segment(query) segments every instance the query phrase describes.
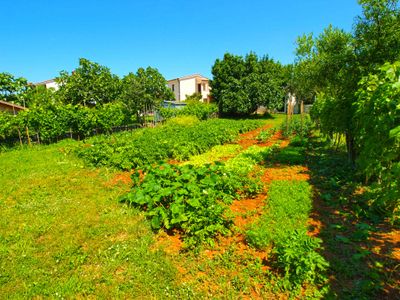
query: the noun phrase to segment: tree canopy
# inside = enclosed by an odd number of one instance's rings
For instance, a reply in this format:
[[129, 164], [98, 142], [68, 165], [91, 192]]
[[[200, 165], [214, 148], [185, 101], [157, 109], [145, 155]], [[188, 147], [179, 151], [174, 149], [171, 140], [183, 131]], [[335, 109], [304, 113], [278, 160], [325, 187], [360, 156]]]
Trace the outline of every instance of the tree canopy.
[[27, 106], [26, 100], [24, 96], [25, 92], [30, 88], [26, 79], [22, 77], [16, 77], [8, 72], [0, 73], [0, 100], [5, 100], [17, 104]]
[[132, 115], [136, 115], [147, 107], [150, 108], [156, 108], [160, 106], [163, 100], [171, 100], [175, 98], [172, 92], [167, 86], [167, 82], [157, 69], [149, 67], [145, 68], [139, 68], [136, 73], [130, 73], [122, 79], [121, 92], [118, 99], [124, 104], [126, 108]]
[[385, 62], [392, 63], [400, 58], [400, 13], [398, 0], [359, 0], [362, 7], [362, 15], [356, 18], [354, 26], [354, 32], [348, 33], [340, 29], [330, 26], [319, 36], [315, 37], [311, 34], [300, 37], [297, 43], [297, 59], [294, 69], [294, 81], [293, 86], [297, 94], [307, 97], [316, 96], [317, 100], [313, 108], [312, 116], [320, 124], [322, 131], [330, 135], [337, 133], [346, 134], [347, 148], [350, 160], [354, 162], [361, 146], [357, 145], [355, 127], [355, 109], [354, 104], [357, 100], [356, 94], [360, 80]]
[[119, 93], [120, 83], [118, 76], [112, 74], [109, 68], [83, 58], [79, 59], [79, 66], [70, 75], [67, 71], [62, 71], [56, 81], [60, 84], [60, 88], [57, 93], [65, 104], [78, 104], [86, 106], [89, 105], [100, 105], [114, 101], [117, 97]]
[[222, 60], [217, 59], [212, 68], [213, 79], [211, 82], [211, 94], [213, 99], [218, 103], [220, 115], [248, 115], [254, 112], [259, 106], [263, 105], [269, 109], [278, 108], [283, 105], [283, 101], [285, 94], [284, 88], [286, 84], [282, 65], [267, 57], [259, 58], [255, 53], [250, 53], [244, 57], [226, 53]]

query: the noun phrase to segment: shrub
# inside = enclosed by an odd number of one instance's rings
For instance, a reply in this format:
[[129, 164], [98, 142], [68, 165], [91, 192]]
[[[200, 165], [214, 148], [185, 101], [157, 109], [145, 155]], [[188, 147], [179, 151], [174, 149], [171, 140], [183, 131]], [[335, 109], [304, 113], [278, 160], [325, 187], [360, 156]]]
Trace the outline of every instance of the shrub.
[[169, 119], [173, 117], [184, 116], [196, 116], [200, 120], [206, 120], [210, 118], [215, 117], [218, 111], [218, 107], [214, 104], [210, 104], [199, 102], [193, 101], [189, 101], [186, 106], [180, 109], [168, 108], [160, 108], [160, 116], [164, 119]]

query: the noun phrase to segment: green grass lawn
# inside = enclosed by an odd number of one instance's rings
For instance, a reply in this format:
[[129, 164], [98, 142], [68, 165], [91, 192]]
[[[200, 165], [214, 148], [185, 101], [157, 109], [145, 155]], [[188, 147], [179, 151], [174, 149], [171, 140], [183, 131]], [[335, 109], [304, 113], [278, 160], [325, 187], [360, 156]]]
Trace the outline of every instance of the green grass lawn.
[[126, 186], [108, 184], [115, 174], [105, 169], [93, 169], [84, 167], [82, 161], [64, 153], [65, 146], [75, 142], [66, 141], [50, 146], [39, 146], [28, 149], [15, 150], [0, 154], [0, 298], [29, 298], [37, 296], [61, 297], [100, 296], [105, 298], [118, 297], [151, 297], [162, 295], [178, 295], [187, 291], [175, 287], [176, 269], [168, 261], [164, 253], [157, 250], [152, 251], [153, 235], [143, 217], [137, 210], [118, 203], [117, 197], [126, 191]]

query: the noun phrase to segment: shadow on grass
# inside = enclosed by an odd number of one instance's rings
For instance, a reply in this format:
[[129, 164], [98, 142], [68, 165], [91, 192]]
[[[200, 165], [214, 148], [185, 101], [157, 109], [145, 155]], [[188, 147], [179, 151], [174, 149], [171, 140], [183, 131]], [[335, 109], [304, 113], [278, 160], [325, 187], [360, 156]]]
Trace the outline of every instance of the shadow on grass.
[[400, 299], [399, 277], [399, 262], [391, 254], [396, 245], [396, 239], [390, 239], [393, 228], [377, 218], [371, 215], [365, 210], [369, 196], [362, 185], [353, 168], [349, 165], [345, 154], [328, 150], [325, 144], [315, 138], [309, 140], [306, 159], [310, 174], [310, 181], [314, 188], [314, 208], [312, 214], [313, 219], [318, 220], [321, 224], [318, 235], [323, 241], [323, 245], [325, 249], [323, 254], [330, 264], [329, 276], [330, 280], [330, 291], [326, 298], [331, 299]]
[[276, 150], [273, 155], [265, 156], [265, 165], [272, 164], [279, 167], [302, 165], [308, 166], [310, 179], [314, 192], [314, 203], [311, 215], [315, 222], [308, 229], [322, 239], [324, 248], [321, 253], [330, 264], [328, 273], [329, 279], [329, 291], [325, 298], [330, 299], [400, 299], [400, 268], [399, 259], [393, 255], [395, 251], [399, 251], [399, 231], [369, 210], [370, 199], [374, 197], [365, 187], [354, 169], [347, 161], [346, 153], [329, 150], [325, 143], [315, 138], [302, 141], [296, 138], [285, 148]]

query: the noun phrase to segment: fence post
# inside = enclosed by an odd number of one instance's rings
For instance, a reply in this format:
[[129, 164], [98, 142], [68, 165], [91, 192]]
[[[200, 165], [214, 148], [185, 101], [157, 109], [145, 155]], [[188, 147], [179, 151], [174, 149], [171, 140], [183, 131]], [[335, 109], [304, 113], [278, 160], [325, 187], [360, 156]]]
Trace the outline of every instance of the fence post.
[[29, 133], [28, 127], [26, 125], [26, 133], [29, 147], [30, 145], [31, 147], [31, 143]]
[[19, 126], [18, 127], [18, 132], [20, 144], [21, 148], [23, 145], [21, 134]]

